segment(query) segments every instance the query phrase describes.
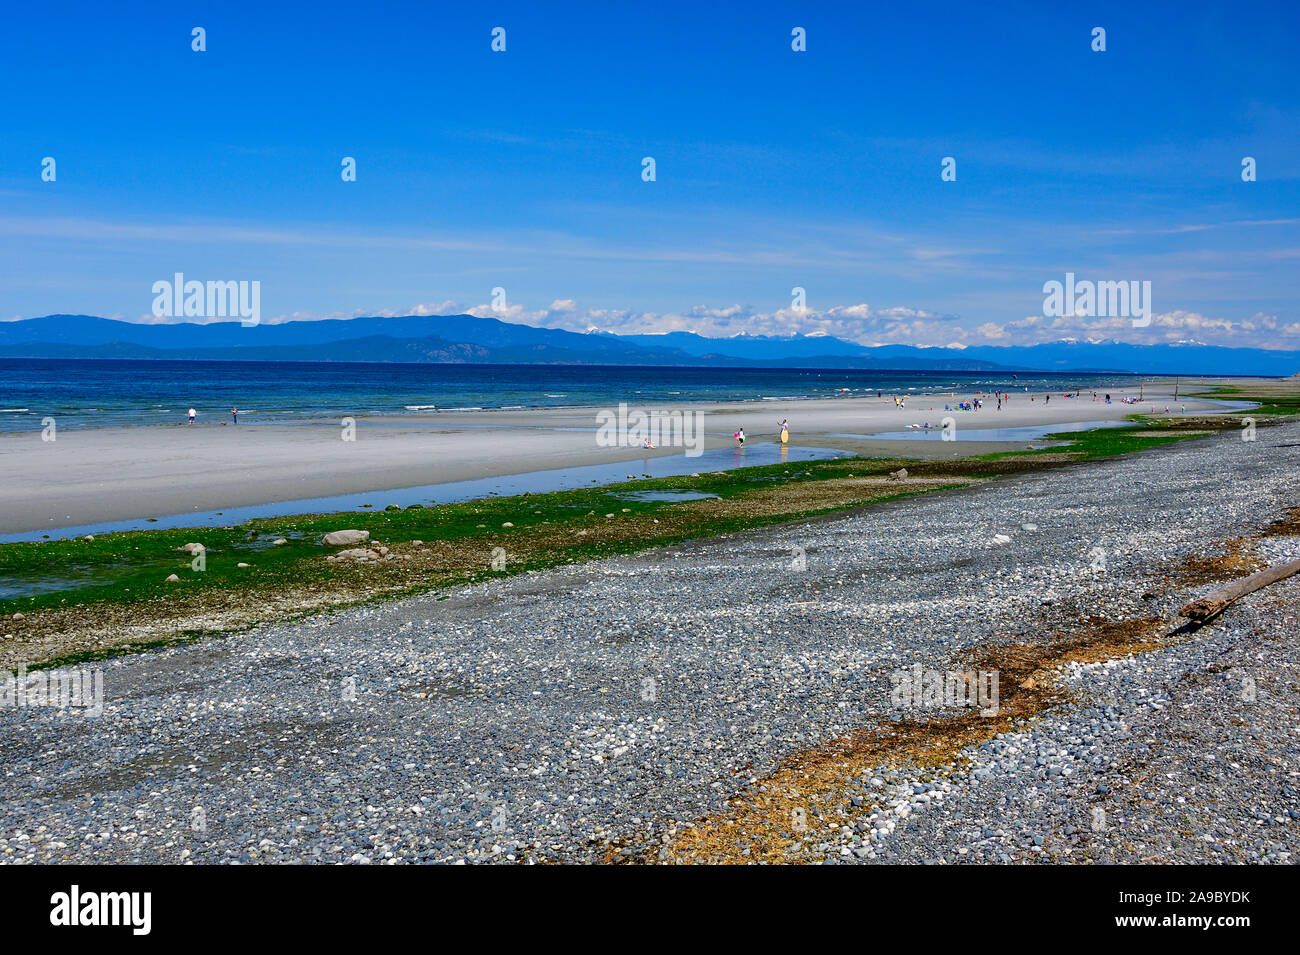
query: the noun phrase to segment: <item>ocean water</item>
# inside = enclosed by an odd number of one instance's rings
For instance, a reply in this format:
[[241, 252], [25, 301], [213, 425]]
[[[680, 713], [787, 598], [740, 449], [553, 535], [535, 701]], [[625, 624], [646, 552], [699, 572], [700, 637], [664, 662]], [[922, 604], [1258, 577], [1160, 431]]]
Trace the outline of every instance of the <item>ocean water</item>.
[[44, 417], [54, 417], [61, 428], [167, 425], [183, 422], [191, 405], [199, 412], [198, 424], [228, 421], [231, 406], [239, 406], [241, 423], [265, 423], [371, 415], [413, 415], [452, 410], [581, 406], [647, 405], [686, 401], [789, 400], [872, 394], [906, 394], [956, 391], [964, 395], [997, 390], [1059, 393], [1070, 390], [1101, 390], [1137, 380], [1120, 375], [951, 373], [741, 368], [275, 362], [155, 361], [84, 359], [0, 359], [0, 431], [39, 430]]

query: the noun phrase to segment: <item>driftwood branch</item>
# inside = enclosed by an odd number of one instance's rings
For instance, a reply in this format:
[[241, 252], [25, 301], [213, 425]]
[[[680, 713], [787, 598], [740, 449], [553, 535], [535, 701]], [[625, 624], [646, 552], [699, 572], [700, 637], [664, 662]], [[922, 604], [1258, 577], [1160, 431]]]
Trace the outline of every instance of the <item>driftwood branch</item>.
[[1197, 623], [1203, 623], [1216, 616], [1237, 599], [1269, 585], [1285, 579], [1300, 572], [1300, 558], [1261, 571], [1226, 585], [1184, 606], [1179, 613]]

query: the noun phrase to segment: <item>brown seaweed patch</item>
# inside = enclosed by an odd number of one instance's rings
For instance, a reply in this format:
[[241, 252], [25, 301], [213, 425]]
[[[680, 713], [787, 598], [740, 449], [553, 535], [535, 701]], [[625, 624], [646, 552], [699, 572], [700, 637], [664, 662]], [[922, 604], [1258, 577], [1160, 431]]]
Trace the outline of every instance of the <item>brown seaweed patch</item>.
[[[1064, 664], [1097, 662], [1163, 646], [1163, 620], [1150, 617], [1125, 621], [1091, 618], [1078, 633], [1062, 635], [1041, 644], [1014, 644], [980, 647], [961, 665], [1001, 674], [998, 715], [986, 718], [973, 708], [928, 720], [902, 719], [885, 722], [788, 757], [770, 774], [727, 801], [725, 809], [688, 827], [664, 846], [639, 847], [630, 855], [623, 854], [623, 845], [612, 845], [604, 861], [733, 864], [756, 862], [790, 863], [795, 846], [832, 821], [834, 829], [850, 816], [868, 812], [876, 806], [850, 807], [849, 796], [860, 791], [851, 781], [885, 767], [907, 766], [940, 774], [953, 767], [963, 749], [1015, 728], [1069, 698], [1056, 679], [1056, 670]], [[798, 812], [808, 820], [809, 833], [796, 832], [792, 822]]]

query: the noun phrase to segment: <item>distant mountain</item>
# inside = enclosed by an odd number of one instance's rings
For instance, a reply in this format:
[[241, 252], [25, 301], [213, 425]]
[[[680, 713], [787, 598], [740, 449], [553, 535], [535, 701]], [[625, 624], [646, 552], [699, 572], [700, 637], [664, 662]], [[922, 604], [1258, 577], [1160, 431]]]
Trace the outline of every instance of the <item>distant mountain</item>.
[[726, 339], [712, 339], [690, 332], [678, 332], [656, 335], [647, 334], [618, 336], [621, 340], [649, 347], [670, 347], [699, 358], [718, 353], [753, 361], [786, 360], [796, 358], [839, 356], [879, 359], [882, 355], [876, 349], [828, 336], [789, 336], [783, 337], [742, 335]]
[[1289, 376], [1300, 370], [1300, 352], [1249, 348], [1231, 348], [1192, 343], [1157, 345], [1138, 345], [1115, 342], [1058, 342], [1019, 347], [977, 346], [965, 348], [961, 354], [1014, 366], [1046, 371], [1081, 371], [1118, 369], [1141, 374], [1177, 375], [1230, 375]]
[[[704, 365], [836, 367], [914, 370], [1003, 370], [997, 363], [956, 353], [885, 356], [854, 344], [831, 338], [771, 339], [774, 348], [736, 348], [732, 340], [710, 339], [695, 335], [682, 337], [586, 334], [507, 323], [500, 320], [463, 315], [311, 321], [244, 327], [235, 321], [206, 324], [139, 324], [88, 316], [55, 315], [0, 324], [0, 357], [118, 358], [204, 360], [382, 361], [642, 365]], [[790, 348], [774, 347], [784, 341]]]
[[54, 315], [0, 324], [0, 357], [344, 361], [459, 363], [507, 363], [836, 368], [912, 371], [1000, 372], [1037, 371], [1093, 373], [1290, 375], [1300, 371], [1300, 352], [1226, 348], [1192, 343], [1152, 346], [1117, 343], [1060, 342], [1030, 346], [977, 346], [965, 348], [921, 348], [905, 345], [865, 346], [828, 336], [739, 336], [720, 340], [688, 332], [626, 336], [539, 328], [466, 315], [302, 321], [244, 327], [235, 321], [206, 324], [140, 324], [89, 316]]

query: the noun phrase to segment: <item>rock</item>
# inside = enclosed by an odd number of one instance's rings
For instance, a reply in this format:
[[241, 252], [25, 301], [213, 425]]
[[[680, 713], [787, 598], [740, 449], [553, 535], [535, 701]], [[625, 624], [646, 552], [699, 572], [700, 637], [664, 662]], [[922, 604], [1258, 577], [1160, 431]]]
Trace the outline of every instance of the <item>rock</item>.
[[504, 522], [502, 525], [503, 528], [511, 528], [515, 525], [511, 522]]
[[12, 616], [12, 620], [21, 620], [25, 619], [24, 615], [20, 612], [15, 612]]
[[247, 563], [241, 562], [237, 564], [238, 569], [239, 568], [248, 568], [251, 566]]
[[366, 561], [379, 559], [382, 555], [377, 551], [365, 548], [354, 548], [341, 551], [327, 557], [327, 560], [336, 561]]
[[424, 544], [423, 540], [416, 539], [409, 542], [414, 546], [420, 546]]
[[273, 541], [273, 546], [281, 546], [287, 544], [287, 540], [283, 538], [279, 538]]
[[165, 582], [170, 583], [175, 583], [180, 581], [180, 578], [174, 573], [165, 578]]
[[192, 543], [188, 543], [177, 548], [177, 550], [184, 551], [193, 556], [206, 551], [206, 546], [200, 543], [194, 542]]
[[95, 539], [94, 535], [87, 535], [82, 539], [88, 542], [93, 542]]
[[906, 468], [902, 468], [897, 471], [889, 473], [889, 479], [892, 481], [905, 481], [909, 477]]
[[370, 531], [351, 529], [329, 532], [323, 537], [322, 542], [325, 546], [346, 546], [367, 542], [370, 537]]

